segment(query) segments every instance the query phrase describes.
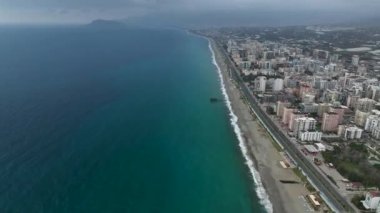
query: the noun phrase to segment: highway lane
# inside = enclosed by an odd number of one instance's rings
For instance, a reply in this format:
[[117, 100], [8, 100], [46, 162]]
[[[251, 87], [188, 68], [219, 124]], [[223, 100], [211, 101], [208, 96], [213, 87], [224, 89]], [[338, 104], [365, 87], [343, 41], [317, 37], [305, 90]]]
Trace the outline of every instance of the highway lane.
[[233, 71], [229, 73], [239, 85], [242, 92], [243, 92], [251, 106], [251, 107], [256, 115], [275, 140], [277, 140], [284, 148], [284, 149], [304, 172], [316, 186], [318, 190], [324, 194], [328, 199], [331, 204], [335, 207], [338, 212], [356, 212], [355, 208], [354, 208], [350, 202], [339, 193], [323, 174], [319, 173], [309, 160], [305, 158], [305, 157], [293, 143], [286, 137], [282, 131], [278, 130], [277, 126], [273, 122], [268, 116], [260, 107], [257, 101], [254, 97], [253, 94], [244, 82], [238, 70], [233, 62], [221, 45], [217, 43], [218, 47], [224, 55], [229, 68]]

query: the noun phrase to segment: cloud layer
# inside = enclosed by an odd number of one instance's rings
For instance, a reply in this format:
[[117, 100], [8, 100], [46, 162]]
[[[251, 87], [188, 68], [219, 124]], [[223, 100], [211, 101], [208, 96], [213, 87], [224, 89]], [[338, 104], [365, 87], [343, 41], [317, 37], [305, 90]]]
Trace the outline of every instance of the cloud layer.
[[352, 15], [354, 13], [362, 13], [373, 14], [380, 9], [380, 1], [376, 0], [32, 0], [0, 0], [0, 22], [84, 22], [98, 18], [116, 19], [139, 16], [156, 13], [168, 13], [182, 11], [186, 12], [193, 11], [214, 11], [223, 10], [236, 11], [243, 10], [262, 11], [300, 11], [304, 10], [317, 11], [335, 11], [341, 13], [346, 12]]

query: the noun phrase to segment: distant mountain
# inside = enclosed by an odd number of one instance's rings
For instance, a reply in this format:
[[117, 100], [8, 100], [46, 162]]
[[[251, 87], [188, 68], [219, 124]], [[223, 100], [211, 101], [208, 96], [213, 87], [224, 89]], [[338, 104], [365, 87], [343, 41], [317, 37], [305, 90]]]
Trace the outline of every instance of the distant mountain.
[[343, 25], [341, 24], [352, 25], [354, 24], [359, 26], [368, 25], [372, 26], [380, 23], [378, 18], [371, 18], [372, 15], [368, 14], [357, 14], [349, 16], [347, 12], [325, 11], [297, 10], [293, 11], [271, 10], [253, 10], [243, 9], [238, 11], [234, 10], [200, 11], [186, 11], [166, 13], [162, 12], [152, 13], [145, 16], [128, 18], [121, 21], [127, 24], [133, 24], [145, 26], [156, 26], [188, 28], [194, 28], [227, 27], [252, 26], [261, 27], [266, 26], [275, 27], [286, 26], [309, 25]]
[[127, 26], [123, 23], [119, 21], [111, 20], [97, 19], [86, 25], [86, 26], [90, 27], [103, 28], [116, 28], [125, 27]]

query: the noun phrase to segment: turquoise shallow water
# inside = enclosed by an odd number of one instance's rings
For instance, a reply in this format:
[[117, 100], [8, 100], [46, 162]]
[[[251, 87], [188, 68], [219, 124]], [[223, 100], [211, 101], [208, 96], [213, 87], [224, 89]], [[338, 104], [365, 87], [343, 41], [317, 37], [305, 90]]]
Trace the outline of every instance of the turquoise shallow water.
[[254, 186], [241, 154], [229, 120], [227, 108], [223, 103], [210, 104], [209, 97], [222, 97], [217, 73], [212, 63], [207, 41], [176, 30], [110, 28], [104, 29], [88, 27], [0, 27], [0, 209], [9, 212], [264, 212], [254, 192]]

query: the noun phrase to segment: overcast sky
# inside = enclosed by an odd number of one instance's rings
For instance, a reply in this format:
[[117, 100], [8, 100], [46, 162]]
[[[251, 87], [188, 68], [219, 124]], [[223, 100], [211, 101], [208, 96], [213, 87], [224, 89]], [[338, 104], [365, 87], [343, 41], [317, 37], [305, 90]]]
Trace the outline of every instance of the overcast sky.
[[24, 22], [87, 22], [96, 19], [121, 19], [130, 17], [143, 16], [151, 14], [169, 14], [173, 12], [177, 13], [182, 11], [195, 13], [198, 11], [208, 11], [213, 12], [221, 10], [235, 11], [237, 16], [240, 10], [265, 11], [325, 11], [343, 13], [347, 13], [347, 16], [353, 16], [357, 14], [362, 14], [373, 15], [380, 10], [380, 0], [0, 0], [0, 22], [4, 23], [11, 22], [21, 23]]

